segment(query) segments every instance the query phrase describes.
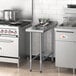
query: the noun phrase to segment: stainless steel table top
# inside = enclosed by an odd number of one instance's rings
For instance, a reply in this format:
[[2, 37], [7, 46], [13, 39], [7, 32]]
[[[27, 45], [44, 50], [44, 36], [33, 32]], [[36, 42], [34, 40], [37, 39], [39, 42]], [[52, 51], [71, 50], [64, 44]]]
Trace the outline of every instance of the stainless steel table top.
[[57, 24], [58, 23], [54, 22], [50, 24], [45, 26], [43, 26], [39, 25], [41, 26], [36, 25], [39, 27], [32, 26], [24, 30], [27, 32], [34, 32], [43, 33], [55, 27]]

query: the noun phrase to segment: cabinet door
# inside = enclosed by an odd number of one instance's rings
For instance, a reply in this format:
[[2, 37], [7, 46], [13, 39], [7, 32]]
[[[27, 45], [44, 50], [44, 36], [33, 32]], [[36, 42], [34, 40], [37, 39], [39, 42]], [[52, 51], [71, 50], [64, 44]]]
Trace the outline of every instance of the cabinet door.
[[13, 38], [9, 37], [11, 38], [6, 37], [2, 37], [2, 39], [0, 36], [0, 42], [1, 54], [0, 55], [3, 56], [14, 57], [18, 57], [18, 38]]
[[71, 68], [76, 68], [76, 42], [70, 42], [60, 41], [56, 41], [55, 53], [56, 55], [56, 66], [58, 67]]

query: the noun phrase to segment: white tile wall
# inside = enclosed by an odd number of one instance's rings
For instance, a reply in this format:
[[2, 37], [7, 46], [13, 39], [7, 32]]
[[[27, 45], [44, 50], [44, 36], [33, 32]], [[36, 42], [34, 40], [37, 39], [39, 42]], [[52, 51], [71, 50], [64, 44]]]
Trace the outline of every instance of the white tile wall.
[[[34, 0], [34, 16], [35, 22], [34, 20], [35, 23], [39, 21], [35, 21], [38, 20], [36, 18], [44, 17], [46, 18], [50, 17], [49, 18], [54, 18], [54, 15], [56, 15], [56, 0], [50, 1], [52, 0], [46, 0], [48, 1], [44, 0]], [[37, 14], [37, 12], [38, 12], [38, 13]], [[51, 16], [52, 16], [53, 17], [51, 17]]]
[[76, 0], [71, 0], [72, 5], [73, 4], [76, 4]]
[[[54, 1], [50, 0], [34, 0], [34, 17], [35, 21], [34, 22], [35, 24], [39, 22], [35, 20], [38, 20], [36, 18], [44, 17], [48, 18], [49, 17], [51, 19], [58, 20], [60, 24], [63, 16], [63, 9], [68, 6], [66, 5], [72, 3], [72, 1], [70, 0], [52, 0]], [[75, 0], [73, 2], [75, 1], [76, 2]], [[60, 17], [59, 18], [59, 16], [60, 16]], [[60, 21], [60, 19], [61, 19], [61, 20]]]
[[[64, 13], [63, 9], [68, 6], [66, 5], [71, 3], [71, 0], [34, 0], [34, 12], [33, 10], [34, 14], [34, 17], [33, 15], [34, 19], [34, 22], [32, 23], [37, 24], [38, 22], [38, 18], [42, 18], [40, 17], [45, 18], [49, 18], [55, 20], [56, 20], [60, 23], [64, 22], [63, 21], [63, 11]], [[48, 54], [51, 50], [52, 52], [52, 35], [51, 30], [48, 32], [47, 33], [45, 36], [45, 40], [44, 38], [45, 42], [45, 45], [44, 43], [45, 49], [46, 51], [47, 49]], [[33, 44], [38, 44], [33, 47], [33, 52], [34, 51], [37, 50], [39, 50], [39, 42], [38, 43], [39, 39], [39, 36], [37, 36], [37, 38], [35, 38], [37, 40], [37, 41], [36, 43], [34, 42]], [[33, 41], [34, 39], [35, 36], [36, 37], [35, 33], [34, 35], [33, 33], [34, 36], [33, 37]], [[35, 46], [38, 48], [34, 48]], [[34, 52], [36, 53], [38, 51]], [[38, 47], [37, 47], [37, 46], [38, 46]]]

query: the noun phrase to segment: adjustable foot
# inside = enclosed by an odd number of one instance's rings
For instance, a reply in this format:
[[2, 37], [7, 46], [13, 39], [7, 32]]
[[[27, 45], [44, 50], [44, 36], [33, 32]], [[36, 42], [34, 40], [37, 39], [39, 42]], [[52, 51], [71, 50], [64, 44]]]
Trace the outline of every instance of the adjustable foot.
[[42, 71], [39, 72], [42, 73]]
[[32, 69], [30, 69], [30, 72], [32, 72]]

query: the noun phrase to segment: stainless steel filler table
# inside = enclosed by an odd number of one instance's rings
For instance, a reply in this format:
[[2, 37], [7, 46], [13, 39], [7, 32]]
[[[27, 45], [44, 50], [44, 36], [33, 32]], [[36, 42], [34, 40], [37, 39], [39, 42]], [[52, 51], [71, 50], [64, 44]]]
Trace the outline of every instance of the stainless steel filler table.
[[30, 32], [30, 71], [32, 71], [32, 33], [40, 33], [40, 74], [42, 71], [42, 52], [44, 48], [43, 46], [44, 42], [44, 38], [43, 34], [48, 31], [48, 30], [53, 29], [56, 24], [51, 25], [47, 26], [47, 28], [43, 29], [45, 28], [37, 29], [33, 27], [35, 26], [32, 26], [30, 27], [25, 30], [26, 32]]

